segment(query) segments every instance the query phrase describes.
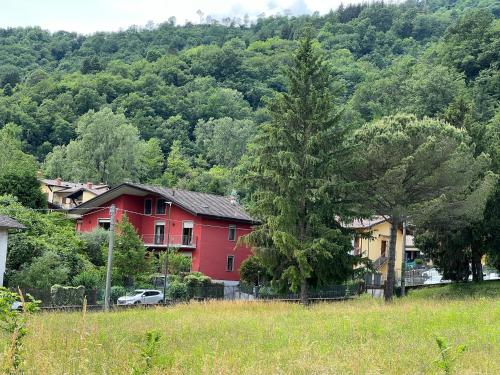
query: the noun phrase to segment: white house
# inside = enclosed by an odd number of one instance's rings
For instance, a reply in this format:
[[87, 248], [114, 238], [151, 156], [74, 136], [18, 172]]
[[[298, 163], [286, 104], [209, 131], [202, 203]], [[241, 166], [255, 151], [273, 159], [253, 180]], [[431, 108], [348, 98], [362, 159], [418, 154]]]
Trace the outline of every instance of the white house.
[[3, 286], [3, 282], [6, 265], [7, 250], [8, 234], [8, 229], [25, 229], [25, 227], [21, 224], [7, 216], [0, 215], [0, 286]]

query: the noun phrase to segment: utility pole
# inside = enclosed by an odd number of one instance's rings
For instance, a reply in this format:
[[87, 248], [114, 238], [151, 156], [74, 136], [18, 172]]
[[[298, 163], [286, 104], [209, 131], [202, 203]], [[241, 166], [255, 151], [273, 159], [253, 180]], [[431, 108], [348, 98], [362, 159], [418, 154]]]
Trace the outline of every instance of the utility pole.
[[405, 295], [405, 266], [406, 260], [405, 262], [406, 250], [406, 218], [404, 218], [402, 224], [402, 254], [401, 275], [401, 296], [404, 297]]
[[164, 286], [163, 291], [164, 297], [163, 302], [166, 303], [167, 282], [168, 270], [168, 260], [170, 245], [170, 240], [171, 218], [171, 210], [172, 202], [166, 202], [169, 206], [168, 213], [168, 217], [167, 238], [167, 247], [165, 260], [164, 277]]
[[110, 305], [111, 282], [112, 272], [112, 264], [114, 241], [114, 232], [115, 220], [116, 208], [113, 203], [110, 208], [110, 221], [109, 236], [108, 255], [107, 270], [106, 279], [105, 298], [104, 305], [105, 311], [109, 311]]

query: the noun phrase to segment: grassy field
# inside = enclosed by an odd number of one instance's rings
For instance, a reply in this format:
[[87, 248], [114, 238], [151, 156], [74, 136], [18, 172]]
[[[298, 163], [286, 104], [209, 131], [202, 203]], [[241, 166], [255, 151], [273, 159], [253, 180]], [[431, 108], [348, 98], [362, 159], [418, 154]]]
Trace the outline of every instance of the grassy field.
[[[455, 372], [461, 374], [500, 374], [500, 299], [493, 297], [483, 298], [441, 299], [423, 298], [420, 290], [408, 298], [388, 305], [379, 300], [369, 298], [329, 304], [319, 304], [306, 308], [296, 304], [236, 302], [191, 303], [168, 308], [140, 309], [109, 313], [41, 313], [31, 319], [24, 347], [25, 361], [23, 368], [29, 374], [131, 374], [134, 367], [144, 367], [145, 362], [141, 357], [145, 333], [154, 329], [161, 334], [157, 354], [153, 356], [151, 374], [429, 374], [442, 373], [434, 363], [439, 353], [435, 338], [442, 335], [451, 345], [466, 344], [468, 349], [456, 360]], [[8, 338], [2, 337], [4, 345]]]

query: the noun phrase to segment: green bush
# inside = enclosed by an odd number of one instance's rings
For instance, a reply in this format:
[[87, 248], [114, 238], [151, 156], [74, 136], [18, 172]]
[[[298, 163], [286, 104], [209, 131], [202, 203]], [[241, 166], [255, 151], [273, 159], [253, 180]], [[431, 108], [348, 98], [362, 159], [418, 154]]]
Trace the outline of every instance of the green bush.
[[85, 288], [82, 286], [75, 287], [69, 286], [62, 286], [56, 284], [51, 287], [51, 292], [52, 304], [56, 306], [67, 306], [82, 305], [85, 293]]
[[269, 272], [263, 263], [262, 259], [254, 255], [248, 258], [242, 262], [240, 269], [240, 273], [241, 281], [245, 282], [251, 285], [256, 285], [265, 283], [270, 277]]
[[64, 262], [61, 256], [55, 252], [51, 251], [47, 251], [39, 257], [34, 258], [30, 264], [24, 264], [19, 272], [13, 272], [9, 281], [10, 286], [15, 287], [41, 289], [49, 289], [52, 285], [66, 283], [68, 280], [68, 276], [70, 271], [68, 266]]
[[207, 286], [211, 285], [213, 280], [209, 277], [200, 272], [193, 272], [188, 274], [184, 277], [184, 282], [188, 287]]
[[85, 270], [80, 273], [73, 278], [73, 285], [77, 286], [81, 285], [85, 287], [85, 289], [95, 289], [100, 286], [103, 282], [101, 273], [99, 271], [90, 269], [91, 270]]
[[121, 286], [112, 286], [111, 289], [111, 301], [112, 299], [113, 303], [116, 303], [118, 298], [127, 294], [127, 290], [125, 287]]
[[167, 295], [169, 299], [176, 300], [187, 300], [189, 296], [188, 291], [188, 286], [184, 283], [177, 281], [173, 281], [169, 286], [168, 288]]

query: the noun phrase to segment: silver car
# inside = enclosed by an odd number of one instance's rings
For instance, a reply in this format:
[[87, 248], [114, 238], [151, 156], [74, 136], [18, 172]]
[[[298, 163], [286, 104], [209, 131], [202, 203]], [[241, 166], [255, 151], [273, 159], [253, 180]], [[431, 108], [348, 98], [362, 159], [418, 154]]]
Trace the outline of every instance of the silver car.
[[117, 301], [118, 305], [123, 305], [144, 304], [157, 304], [163, 302], [164, 297], [162, 292], [155, 290], [137, 289], [130, 295], [119, 297]]

